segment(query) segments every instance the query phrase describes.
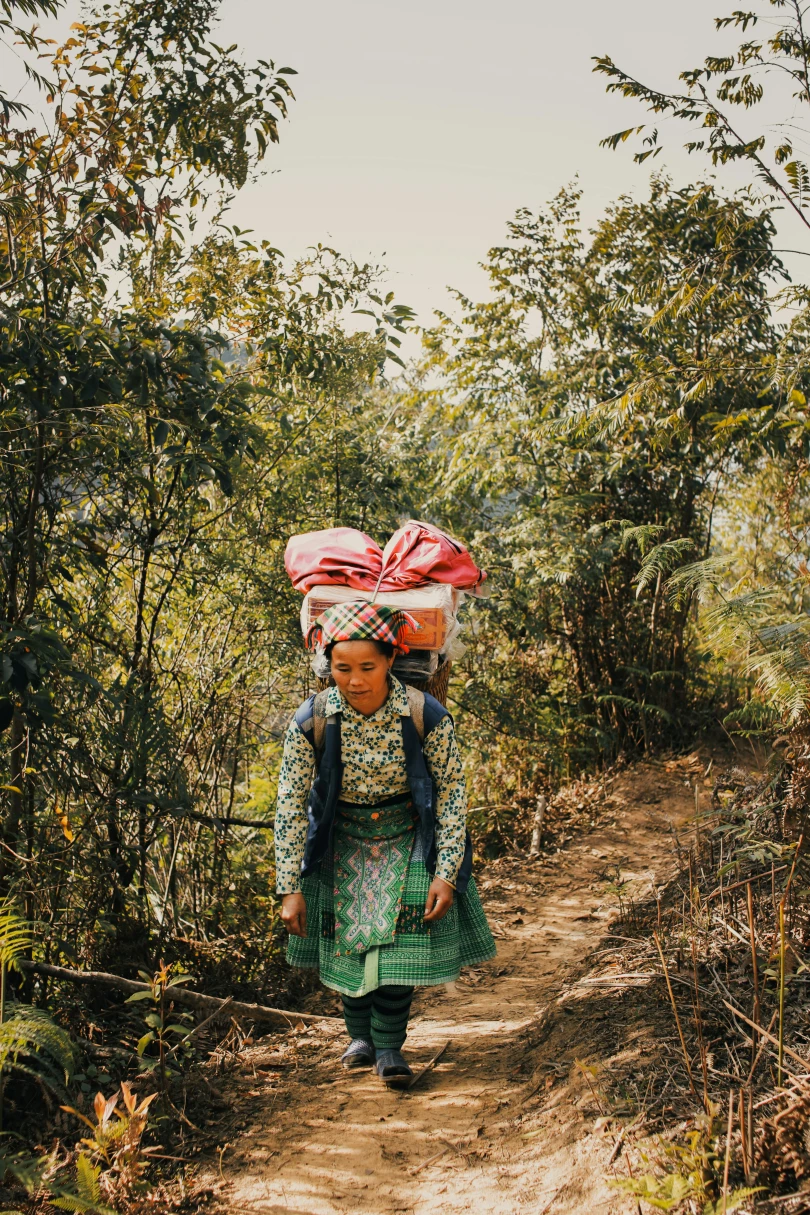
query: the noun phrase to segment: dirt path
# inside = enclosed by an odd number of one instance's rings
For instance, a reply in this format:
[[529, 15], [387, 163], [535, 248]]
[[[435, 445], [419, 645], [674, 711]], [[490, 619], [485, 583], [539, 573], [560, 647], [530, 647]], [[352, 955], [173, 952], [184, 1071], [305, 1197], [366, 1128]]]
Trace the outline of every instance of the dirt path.
[[[617, 1128], [600, 1115], [599, 1069], [638, 1054], [643, 1072], [644, 1026], [633, 1030], [633, 996], [606, 1006], [605, 994], [582, 981], [584, 959], [603, 945], [618, 914], [616, 875], [625, 899], [643, 897], [675, 868], [675, 834], [695, 808], [687, 779], [699, 772], [698, 757], [668, 763], [641, 765], [615, 781], [602, 806], [600, 825], [571, 839], [562, 851], [537, 863], [499, 862], [484, 873], [479, 884], [498, 937], [498, 959], [479, 970], [467, 972], [453, 990], [442, 988], [419, 994], [406, 1052], [417, 1067], [450, 1041], [441, 1062], [407, 1095], [388, 1092], [371, 1072], [343, 1073], [337, 1062], [344, 1041], [341, 1029], [330, 1026], [268, 1039], [251, 1050], [250, 1124], [223, 1155], [221, 1197], [228, 1211], [261, 1215], [386, 1215], [390, 1212], [501, 1215], [636, 1211], [636, 1205], [607, 1184], [609, 1165], [626, 1175], [622, 1161], [610, 1162]], [[611, 1034], [594, 1035], [599, 1022], [611, 1023], [612, 1049], [604, 1045]]]

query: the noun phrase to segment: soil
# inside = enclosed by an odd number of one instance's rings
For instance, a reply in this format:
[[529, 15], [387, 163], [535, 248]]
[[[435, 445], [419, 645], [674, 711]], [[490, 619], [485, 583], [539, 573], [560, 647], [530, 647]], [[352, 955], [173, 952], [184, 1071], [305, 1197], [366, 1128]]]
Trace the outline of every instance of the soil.
[[495, 1215], [557, 1215], [590, 1212], [619, 1215], [639, 1208], [611, 1182], [629, 1174], [625, 1145], [645, 1115], [645, 1073], [652, 1060], [675, 1056], [678, 1038], [664, 997], [656, 996], [657, 1012], [633, 990], [634, 976], [613, 975], [604, 983], [604, 956], [630, 929], [630, 910], [673, 876], [694, 809], [694, 781], [701, 783], [709, 755], [639, 764], [594, 793], [594, 808], [560, 850], [537, 859], [505, 858], [484, 868], [477, 881], [497, 939], [498, 957], [484, 967], [466, 971], [456, 985], [418, 992], [405, 1053], [416, 1070], [448, 1043], [437, 1064], [403, 1095], [386, 1089], [372, 1071], [344, 1072], [337, 1061], [346, 1041], [342, 1025], [328, 1022], [265, 1038], [242, 1054], [241, 1070], [227, 1082], [248, 1123], [207, 1169], [223, 1211], [269, 1215], [386, 1215], [390, 1212]]

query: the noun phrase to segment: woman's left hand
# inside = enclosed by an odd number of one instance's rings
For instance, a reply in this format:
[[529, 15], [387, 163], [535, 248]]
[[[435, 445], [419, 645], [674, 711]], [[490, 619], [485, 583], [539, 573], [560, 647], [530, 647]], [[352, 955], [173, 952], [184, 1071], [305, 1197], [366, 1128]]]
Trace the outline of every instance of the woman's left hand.
[[442, 919], [452, 907], [454, 894], [454, 888], [447, 881], [435, 876], [429, 888], [425, 908], [424, 923], [436, 922]]

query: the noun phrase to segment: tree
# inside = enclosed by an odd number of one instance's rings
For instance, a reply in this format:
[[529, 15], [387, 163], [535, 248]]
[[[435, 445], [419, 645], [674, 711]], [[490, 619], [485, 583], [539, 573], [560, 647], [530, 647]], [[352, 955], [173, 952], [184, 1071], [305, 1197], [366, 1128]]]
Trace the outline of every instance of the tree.
[[[765, 703], [751, 702], [742, 716], [751, 724], [768, 725], [781, 716], [793, 724], [806, 714], [810, 684], [802, 613], [785, 615], [786, 600], [803, 598], [797, 590], [785, 597], [785, 571], [800, 585], [804, 575], [799, 560], [806, 533], [796, 535], [790, 521], [791, 502], [799, 497], [810, 454], [810, 428], [807, 415], [809, 294], [805, 283], [778, 291], [766, 304], [786, 317], [773, 355], [741, 347], [726, 362], [726, 373], [755, 388], [767, 381], [774, 404], [770, 412], [741, 413], [732, 439], [760, 450], [752, 486], [743, 485], [729, 509], [739, 511], [753, 485], [770, 485], [774, 510], [785, 522], [779, 545], [785, 552], [777, 570], [763, 580], [762, 570], [753, 583], [747, 571], [736, 580], [726, 562], [707, 558], [678, 574], [669, 590], [676, 599], [698, 594], [713, 605], [710, 615], [710, 643], [741, 670], [757, 674]], [[595, 70], [609, 76], [608, 90], [642, 102], [653, 113], [699, 126], [701, 135], [685, 144], [690, 153], [706, 153], [715, 166], [747, 162], [760, 192], [800, 225], [800, 234], [808, 229], [808, 167], [793, 151], [802, 131], [801, 108], [810, 104], [810, 42], [806, 31], [807, 7], [796, 0], [772, 0], [715, 20], [715, 28], [752, 32], [733, 54], [706, 57], [702, 66], [682, 72], [683, 92], [664, 92], [632, 78], [606, 56], [597, 59]], [[685, 392], [699, 391], [718, 371], [713, 360], [704, 356], [678, 371]], [[757, 130], [743, 130], [747, 120], [766, 98], [783, 106], [784, 120]], [[659, 369], [649, 366], [628, 395], [629, 399], [659, 384]], [[639, 163], [662, 150], [656, 128], [644, 136], [645, 150], [635, 154]], [[603, 143], [614, 148], [646, 129], [642, 125], [610, 135]], [[726, 230], [718, 231], [717, 258], [725, 258], [731, 248]], [[686, 281], [673, 292], [670, 307], [682, 308]], [[685, 296], [688, 306], [705, 313], [705, 298]], [[715, 423], [719, 441], [724, 419]]]
[[[294, 675], [283, 660], [293, 625], [272, 615], [283, 594], [279, 542], [304, 502], [333, 518], [375, 501], [359, 482], [378, 483], [386, 469], [368, 462], [380, 439], [360, 440], [359, 402], [372, 392], [411, 312], [377, 290], [377, 273], [322, 247], [291, 264], [270, 244], [227, 223], [228, 198], [260, 164], [287, 111], [290, 69], [262, 62], [251, 68], [211, 39], [214, 5], [200, 0], [103, 7], [90, 13], [52, 57], [46, 126], [11, 125], [21, 112], [11, 109], [0, 127], [0, 418], [6, 455], [0, 473], [0, 509], [3, 513], [0, 725], [7, 743], [0, 879], [6, 892], [20, 893], [30, 919], [50, 924], [47, 950], [90, 960], [114, 949], [118, 962], [150, 963], [181, 918], [204, 936], [226, 902], [247, 920], [254, 910], [231, 891], [231, 821], [249, 794], [249, 764], [272, 756], [278, 682]], [[244, 861], [245, 880], [267, 893], [264, 837], [253, 831]], [[371, 332], [350, 335], [344, 320], [354, 310], [372, 316]], [[334, 501], [322, 491], [336, 470], [340, 489]], [[283, 649], [277, 667], [266, 660], [272, 646]], [[309, 457], [308, 484], [300, 469], [302, 452]], [[343, 457], [350, 434], [358, 449]]]
[[[416, 394], [432, 410], [422, 434], [450, 425], [454, 440], [449, 460], [437, 451], [440, 508], [507, 585], [505, 594], [480, 608], [461, 704], [473, 720], [482, 716], [488, 729], [542, 742], [556, 771], [687, 731], [690, 723], [689, 596], [672, 603], [664, 592], [666, 575], [709, 549], [715, 502], [722, 483], [752, 459], [755, 432], [770, 425], [775, 406], [765, 369], [778, 341], [767, 307], [769, 285], [785, 273], [773, 249], [773, 219], [746, 192], [726, 200], [709, 187], [678, 189], [658, 177], [645, 204], [619, 199], [586, 241], [580, 230], [576, 191], [564, 191], [544, 214], [521, 211], [509, 226], [509, 242], [490, 251], [487, 263], [494, 294], [485, 304], [459, 297], [460, 320], [444, 317], [428, 338], [430, 356], [425, 373], [444, 376], [442, 388]], [[713, 374], [686, 388], [684, 370], [711, 362]], [[758, 372], [739, 374], [742, 359]]]
[[[765, 79], [786, 85], [794, 102], [810, 106], [810, 39], [806, 31], [808, 7], [797, 0], [765, 0], [754, 7], [714, 19], [716, 29], [752, 30], [755, 36], [741, 43], [735, 53], [705, 57], [702, 66], [682, 71], [683, 92], [667, 92], [640, 82], [619, 68], [609, 56], [596, 57], [594, 71], [608, 75], [607, 91], [641, 101], [651, 112], [699, 126], [700, 134], [685, 145], [690, 153], [705, 152], [715, 166], [746, 161], [771, 201], [784, 204], [804, 227], [810, 227], [807, 211], [810, 174], [806, 164], [794, 156], [794, 139], [802, 133], [801, 119], [782, 92], [785, 108], [794, 114], [775, 126], [753, 132], [742, 129], [745, 118], [738, 110], [751, 111], [766, 98]], [[646, 148], [634, 156], [639, 164], [663, 150], [657, 128], [642, 137]], [[613, 148], [648, 129], [644, 124], [615, 133], [601, 142]], [[769, 36], [758, 37], [762, 25], [769, 27]]]

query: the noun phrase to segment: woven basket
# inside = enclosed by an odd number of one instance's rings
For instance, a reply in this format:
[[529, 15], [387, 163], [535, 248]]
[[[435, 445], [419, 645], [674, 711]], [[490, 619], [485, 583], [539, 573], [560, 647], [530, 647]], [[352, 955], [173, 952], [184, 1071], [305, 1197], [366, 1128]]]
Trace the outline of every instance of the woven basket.
[[[431, 695], [446, 707], [447, 696], [452, 665], [450, 661], [446, 660], [433, 675], [426, 679], [410, 679], [405, 681], [408, 685]], [[330, 677], [316, 680], [317, 690], [321, 691], [334, 684], [334, 680]]]

